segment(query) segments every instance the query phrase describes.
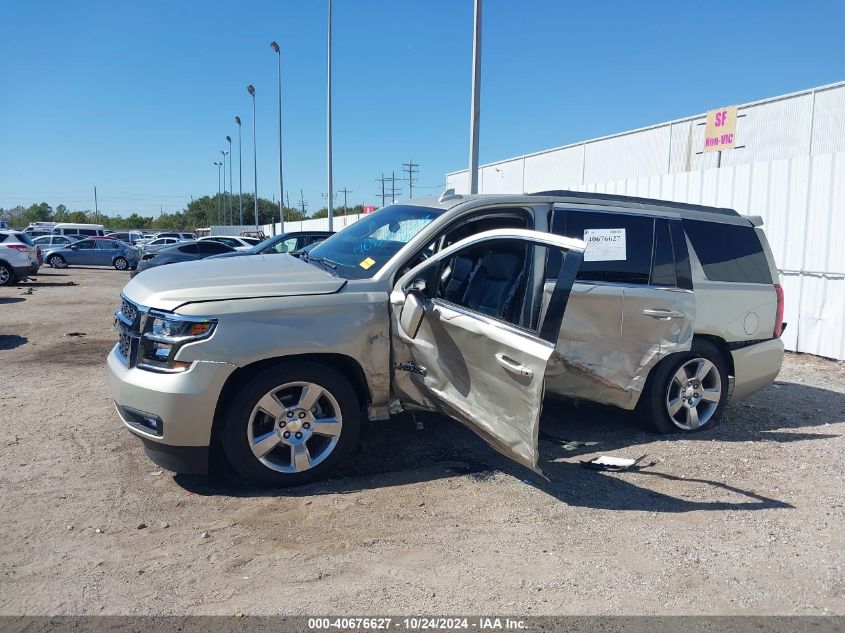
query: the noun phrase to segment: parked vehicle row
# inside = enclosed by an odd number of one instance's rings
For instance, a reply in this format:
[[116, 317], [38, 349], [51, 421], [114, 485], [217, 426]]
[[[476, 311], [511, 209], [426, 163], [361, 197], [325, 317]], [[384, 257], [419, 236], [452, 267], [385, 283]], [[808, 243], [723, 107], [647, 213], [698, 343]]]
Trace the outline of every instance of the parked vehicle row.
[[742, 399], [773, 381], [783, 359], [783, 294], [760, 218], [741, 216], [732, 210], [612, 195], [560, 191], [537, 194], [459, 196], [450, 191], [441, 196], [388, 206], [354, 223], [299, 256], [235, 256], [149, 270], [125, 285], [116, 322], [120, 337], [107, 360], [111, 394], [124, 425], [142, 441], [153, 462], [181, 473], [207, 473], [213, 442], [246, 480], [277, 485], [301, 484], [324, 476], [353, 451], [362, 419], [385, 419], [403, 410], [427, 409], [454, 417], [514, 461], [539, 472], [538, 428], [543, 395], [554, 394], [639, 411], [658, 432], [692, 433], [714, 426], [731, 398]]
[[91, 265], [112, 266], [118, 270], [128, 270], [136, 267], [140, 259], [140, 252], [137, 248], [119, 240], [101, 237], [77, 240], [69, 244], [51, 246], [44, 254], [45, 261], [53, 268], [63, 268], [69, 265]]

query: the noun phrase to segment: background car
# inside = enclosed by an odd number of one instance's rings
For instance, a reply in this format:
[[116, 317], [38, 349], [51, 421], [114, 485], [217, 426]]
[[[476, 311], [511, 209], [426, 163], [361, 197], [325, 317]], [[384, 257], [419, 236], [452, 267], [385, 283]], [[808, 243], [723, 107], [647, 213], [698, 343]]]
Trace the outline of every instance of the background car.
[[139, 231], [118, 231], [108, 233], [107, 237], [118, 239], [124, 242], [135, 245], [140, 240], [144, 239], [143, 234]]
[[46, 250], [52, 247], [66, 246], [85, 238], [85, 236], [77, 235], [44, 235], [32, 239], [32, 242], [43, 250]]
[[206, 236], [201, 238], [197, 241], [205, 241], [212, 240], [229, 246], [237, 251], [245, 251], [254, 247], [260, 243], [260, 240], [251, 237], [235, 236]]
[[69, 265], [89, 265], [112, 266], [118, 270], [126, 270], [137, 266], [140, 258], [140, 253], [138, 249], [119, 240], [102, 238], [98, 237], [79, 240], [70, 245], [54, 247], [44, 252], [44, 259], [51, 267], [60, 268]]
[[28, 235], [20, 231], [0, 230], [0, 286], [10, 285], [37, 273], [40, 265], [38, 248], [33, 244]]
[[188, 261], [193, 261], [216, 255], [235, 252], [232, 248], [226, 245], [212, 240], [200, 241], [183, 242], [163, 248], [156, 252], [144, 253], [135, 271], [130, 275], [133, 277], [147, 269], [158, 266]]
[[197, 236], [193, 233], [185, 232], [161, 232], [156, 235], [156, 238], [175, 238], [181, 241], [187, 241], [196, 240]]
[[269, 238], [249, 249], [217, 256], [218, 257], [229, 257], [239, 255], [250, 255], [300, 252], [321, 242], [334, 233], [329, 231], [309, 231], [307, 232], [290, 232]]
[[147, 242], [142, 242], [140, 245], [144, 252], [156, 252], [162, 248], [173, 245], [180, 241], [179, 238], [173, 237], [157, 237]]

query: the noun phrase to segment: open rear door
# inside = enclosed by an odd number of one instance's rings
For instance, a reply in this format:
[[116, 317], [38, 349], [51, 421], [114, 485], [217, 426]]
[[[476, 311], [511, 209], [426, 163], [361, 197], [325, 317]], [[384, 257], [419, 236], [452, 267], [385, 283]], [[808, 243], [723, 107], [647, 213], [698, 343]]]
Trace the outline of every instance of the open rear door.
[[[538, 431], [547, 362], [553, 352], [576, 273], [583, 259], [583, 241], [522, 229], [500, 229], [474, 235], [436, 254], [399, 279], [391, 295], [394, 390], [404, 404], [447, 414], [470, 428], [501, 453], [539, 473], [538, 465]], [[550, 294], [542, 292], [547, 279], [555, 284]], [[461, 283], [455, 283], [456, 271], [468, 269], [472, 272], [460, 275]]]

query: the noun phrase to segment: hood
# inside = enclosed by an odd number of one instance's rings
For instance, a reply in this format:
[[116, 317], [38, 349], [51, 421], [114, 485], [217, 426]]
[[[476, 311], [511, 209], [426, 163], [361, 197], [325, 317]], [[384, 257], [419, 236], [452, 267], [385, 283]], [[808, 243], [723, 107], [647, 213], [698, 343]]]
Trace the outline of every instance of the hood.
[[326, 294], [336, 293], [345, 285], [347, 280], [333, 276], [316, 265], [307, 263], [289, 255], [276, 254], [190, 261], [150, 268], [133, 278], [122, 291], [132, 301], [151, 307], [166, 310], [173, 310], [185, 303], [263, 297]]

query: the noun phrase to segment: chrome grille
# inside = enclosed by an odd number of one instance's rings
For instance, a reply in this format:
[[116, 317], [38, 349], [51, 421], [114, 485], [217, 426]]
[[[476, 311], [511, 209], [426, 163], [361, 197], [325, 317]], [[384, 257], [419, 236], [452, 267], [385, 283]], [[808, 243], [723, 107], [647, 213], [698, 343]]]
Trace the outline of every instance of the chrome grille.
[[114, 314], [115, 318], [114, 325], [118, 333], [117, 351], [123, 364], [129, 367], [134, 367], [136, 363], [144, 317], [145, 309], [123, 298], [121, 304]]

